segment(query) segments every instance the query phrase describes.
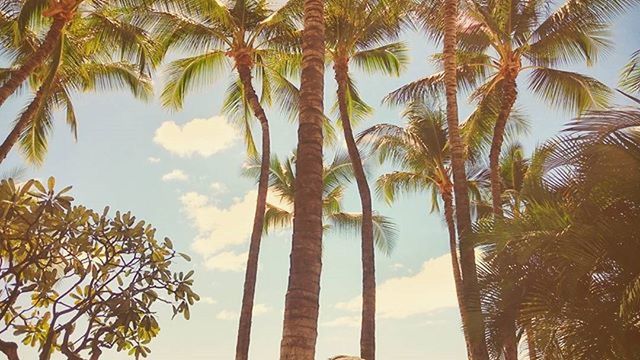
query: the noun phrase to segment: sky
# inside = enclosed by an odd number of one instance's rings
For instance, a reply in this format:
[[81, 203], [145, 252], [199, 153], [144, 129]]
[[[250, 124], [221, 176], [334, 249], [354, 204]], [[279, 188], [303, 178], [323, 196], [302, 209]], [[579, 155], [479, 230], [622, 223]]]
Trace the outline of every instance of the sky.
[[[54, 175], [60, 187], [73, 185], [72, 194], [78, 203], [97, 209], [106, 207], [130, 212], [156, 226], [159, 237], [170, 237], [176, 248], [192, 255], [192, 262], [180, 264], [179, 269], [195, 269], [195, 289], [203, 299], [195, 305], [190, 320], [173, 319], [167, 311], [160, 311], [161, 334], [151, 343], [151, 359], [233, 359], [248, 242], [255, 203], [256, 187], [254, 181], [243, 177], [240, 172], [246, 159], [242, 137], [221, 112], [221, 100], [227, 84], [224, 78], [191, 94], [181, 111], [164, 110], [157, 98], [144, 104], [125, 93], [80, 94], [73, 99], [79, 122], [78, 141], [74, 142], [63, 118], [58, 113], [45, 164], [38, 168], [27, 164], [15, 149], [0, 167], [0, 175], [16, 167], [25, 168], [25, 177], [44, 179]], [[464, 359], [465, 352], [450, 266], [445, 225], [439, 214], [430, 214], [430, 196], [426, 193], [403, 197], [392, 206], [377, 198], [374, 210], [392, 218], [398, 229], [397, 247], [390, 256], [377, 252], [377, 346], [379, 359]], [[360, 247], [357, 237], [347, 234], [325, 234], [317, 359], [324, 359], [337, 354], [359, 354]], [[283, 310], [289, 264], [291, 229], [264, 236], [261, 249], [251, 346], [251, 358], [261, 360], [277, 359], [282, 328]], [[375, 107], [375, 114], [358, 126], [357, 131], [381, 122], [402, 124], [401, 109], [378, 105], [384, 96], [401, 85], [434, 72], [429, 57], [438, 49], [420, 34], [407, 32], [403, 37], [410, 49], [411, 62], [399, 78], [391, 78], [354, 73], [364, 100]], [[640, 47], [640, 10], [635, 10], [616, 20], [612, 35], [615, 47], [593, 67], [573, 67], [616, 87], [619, 72], [632, 53]], [[557, 133], [574, 114], [552, 110], [527, 91], [525, 83], [521, 81], [518, 105], [531, 121], [530, 134], [520, 140], [528, 150]], [[267, 111], [271, 126], [273, 153], [283, 158], [292, 153], [296, 143], [296, 126], [274, 108]], [[23, 107], [26, 98], [13, 97], [0, 110], [0, 134], [8, 133], [12, 121]], [[345, 204], [348, 211], [360, 211], [355, 187], [350, 185]], [[333, 103], [335, 87], [327, 68], [326, 109]], [[371, 160], [369, 166], [372, 177], [393, 167], [381, 167]], [[127, 359], [126, 355], [109, 352], [102, 356], [107, 360]], [[462, 114], [468, 114], [471, 108], [461, 94]], [[154, 77], [157, 96], [162, 83], [162, 75]], [[32, 351], [22, 348], [23, 359], [35, 358]]]

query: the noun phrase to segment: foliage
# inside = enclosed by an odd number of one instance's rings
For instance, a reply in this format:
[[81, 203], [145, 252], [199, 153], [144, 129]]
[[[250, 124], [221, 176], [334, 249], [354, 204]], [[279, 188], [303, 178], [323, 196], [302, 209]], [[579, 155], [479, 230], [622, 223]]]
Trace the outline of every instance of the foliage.
[[[362, 214], [344, 211], [342, 203], [347, 184], [352, 180], [352, 166], [347, 156], [336, 156], [332, 162], [324, 166], [323, 183], [323, 211], [324, 217], [323, 222], [325, 231], [334, 231], [350, 233], [356, 235], [360, 233], [362, 218]], [[265, 216], [265, 232], [291, 227], [294, 215], [292, 210], [294, 202], [295, 180], [295, 156], [282, 161], [277, 158], [272, 159], [270, 166], [270, 193], [276, 196], [281, 204], [267, 203], [267, 210]], [[394, 223], [387, 217], [374, 213], [373, 217], [374, 239], [377, 248], [385, 254], [390, 254], [394, 247], [397, 234]], [[255, 160], [245, 170], [245, 174], [249, 177], [257, 177], [259, 169], [259, 161]]]
[[547, 143], [536, 152], [531, 160], [523, 159], [515, 148], [504, 161], [513, 164], [502, 168], [505, 173], [517, 174], [508, 189], [509, 197], [520, 199], [521, 203], [513, 203], [509, 216], [500, 222], [484, 221], [479, 224], [479, 239], [484, 246], [486, 255], [480, 271], [484, 305], [488, 320], [488, 336], [491, 344], [499, 344], [507, 318], [515, 317], [521, 339], [528, 338], [529, 351], [541, 359], [634, 359], [639, 352], [640, 336], [640, 264], [634, 259], [640, 248], [637, 225], [640, 214], [640, 192], [637, 185], [640, 180], [640, 113], [636, 107], [592, 112], [569, 124], [567, 129], [570, 133]]
[[12, 333], [25, 345], [38, 348], [42, 355], [59, 351], [70, 359], [78, 360], [89, 353], [96, 360], [104, 348], [125, 351], [137, 358], [146, 357], [150, 351], [148, 345], [160, 330], [157, 317], [158, 305], [170, 306], [174, 315], [181, 314], [188, 320], [191, 307], [199, 298], [193, 291], [193, 271], [186, 274], [173, 272], [172, 268], [177, 257], [189, 258], [175, 251], [170, 239], [159, 240], [155, 238], [155, 228], [127, 213], [116, 212], [114, 216], [110, 216], [108, 207], [101, 213], [73, 204], [73, 198], [69, 194], [70, 187], [55, 192], [55, 179], [50, 178], [46, 186], [35, 179], [18, 185], [12, 180], [2, 180], [0, 187], [0, 274], [2, 280], [0, 314], [2, 324], [0, 335]]

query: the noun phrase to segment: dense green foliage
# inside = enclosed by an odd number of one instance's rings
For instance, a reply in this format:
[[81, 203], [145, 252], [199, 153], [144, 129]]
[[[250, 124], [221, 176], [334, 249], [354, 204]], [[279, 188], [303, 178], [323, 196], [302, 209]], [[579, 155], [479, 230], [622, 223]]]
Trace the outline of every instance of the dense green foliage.
[[[110, 216], [108, 207], [101, 213], [73, 204], [73, 198], [68, 195], [70, 187], [56, 192], [54, 179], [50, 178], [46, 186], [34, 179], [19, 185], [10, 179], [0, 182], [0, 275], [2, 282], [0, 293], [1, 334], [10, 333], [20, 338], [24, 345], [38, 348], [41, 358], [48, 359], [51, 353], [59, 350], [69, 359], [80, 359], [89, 353], [96, 360], [104, 348], [125, 351], [137, 358], [147, 356], [150, 351], [148, 345], [160, 330], [156, 313], [158, 306], [168, 306], [174, 313], [189, 318], [190, 308], [200, 297], [192, 291], [193, 273], [177, 273], [172, 270], [176, 259], [188, 256], [176, 253], [169, 239], [159, 240], [155, 238], [156, 229], [128, 213], [116, 212], [115, 216]], [[3, 342], [2, 351], [11, 346]]]

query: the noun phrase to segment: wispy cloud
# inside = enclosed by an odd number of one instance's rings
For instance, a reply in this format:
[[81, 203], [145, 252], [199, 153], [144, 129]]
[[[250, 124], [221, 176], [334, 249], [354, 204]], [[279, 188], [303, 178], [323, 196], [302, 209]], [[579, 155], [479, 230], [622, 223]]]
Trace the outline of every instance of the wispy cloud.
[[[451, 266], [450, 256], [448, 253], [439, 257], [426, 261], [419, 272], [410, 276], [392, 278], [383, 282], [377, 286], [377, 299], [376, 310], [380, 318], [401, 319], [413, 316], [433, 313], [434, 311], [457, 306], [455, 289]], [[361, 312], [361, 297], [359, 296], [348, 301], [336, 304], [336, 308], [352, 312]]]
[[[237, 320], [239, 317], [239, 313], [234, 311], [226, 310], [221, 310], [216, 316], [217, 319], [226, 321]], [[263, 315], [271, 311], [272, 309], [264, 304], [259, 303], [254, 305], [253, 312], [253, 316], [258, 316]]]
[[207, 119], [194, 119], [182, 125], [177, 124], [173, 121], [164, 121], [156, 131], [153, 140], [168, 151], [181, 157], [189, 157], [196, 154], [207, 157], [231, 147], [239, 138], [237, 133], [233, 126], [223, 116], [217, 116]]
[[170, 172], [162, 176], [162, 180], [166, 182], [173, 181], [185, 181], [189, 178], [187, 174], [183, 171], [179, 169], [175, 169]]
[[205, 263], [205, 267], [209, 269], [214, 270], [233, 272], [239, 272], [244, 270], [246, 263], [248, 254], [247, 252], [241, 253], [236, 253], [229, 251], [225, 252], [222, 252], [208, 258]]
[[161, 159], [156, 157], [151, 156], [147, 158], [148, 162], [153, 163], [158, 163], [162, 160]]

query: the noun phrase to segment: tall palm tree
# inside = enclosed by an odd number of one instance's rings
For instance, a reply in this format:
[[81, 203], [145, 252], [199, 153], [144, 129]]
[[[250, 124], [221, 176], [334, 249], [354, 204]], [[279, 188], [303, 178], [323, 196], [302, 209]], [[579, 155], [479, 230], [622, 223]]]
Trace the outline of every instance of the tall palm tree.
[[[403, 113], [408, 122], [405, 127], [389, 124], [378, 124], [366, 130], [358, 136], [358, 142], [370, 146], [372, 151], [379, 154], [380, 163], [388, 162], [399, 166], [400, 170], [381, 175], [377, 181], [377, 192], [384, 197], [387, 202], [394, 202], [398, 192], [418, 192], [427, 191], [431, 193], [431, 211], [437, 211], [441, 200], [449, 236], [449, 245], [456, 292], [460, 313], [464, 323], [468, 322], [468, 315], [465, 311], [462, 278], [459, 262], [455, 223], [453, 185], [451, 177], [451, 155], [447, 137], [446, 117], [443, 111], [429, 109], [423, 102], [412, 102]], [[473, 177], [468, 182], [470, 194], [476, 202], [480, 202], [485, 172], [481, 171], [473, 171]], [[464, 328], [465, 340], [469, 344], [467, 332]], [[479, 136], [480, 132], [475, 132], [473, 136]]]
[[[325, 232], [333, 232], [360, 234], [364, 214], [344, 211], [342, 204], [346, 187], [353, 177], [353, 169], [349, 157], [339, 155], [334, 158], [332, 162], [324, 166], [323, 175], [323, 224]], [[277, 157], [272, 159], [270, 166], [270, 175], [269, 186], [270, 192], [278, 198], [280, 203], [276, 204], [267, 202], [267, 208], [265, 216], [264, 232], [289, 228], [292, 224], [294, 216], [293, 207], [295, 196], [295, 156], [292, 156], [281, 162]], [[394, 248], [397, 234], [393, 223], [387, 217], [373, 213], [373, 226], [374, 241], [378, 250], [388, 255]], [[253, 178], [259, 177], [260, 162], [255, 158], [244, 170], [244, 175]]]
[[362, 229], [362, 307], [360, 347], [360, 357], [371, 360], [375, 360], [375, 317], [376, 297], [375, 260], [373, 234], [373, 218], [371, 194], [358, 148], [353, 135], [352, 122], [372, 110], [360, 98], [350, 73], [349, 64], [369, 72], [379, 72], [389, 75], [398, 76], [401, 69], [407, 62], [406, 49], [403, 43], [396, 42], [406, 22], [409, 2], [402, 0], [336, 0], [327, 2], [325, 15], [326, 22], [327, 51], [333, 64], [334, 76], [337, 83], [337, 106], [349, 157], [353, 166], [356, 182], [360, 197], [363, 216]]
[[[17, 10], [23, 6], [22, 1], [14, 0], [10, 0], [2, 6], [10, 12], [20, 13], [21, 26], [23, 26], [34, 17], [38, 18], [45, 17], [51, 19], [49, 28], [45, 37], [30, 56], [16, 68], [11, 70], [6, 76], [5, 80], [0, 88], [0, 106], [2, 106], [9, 96], [11, 96], [32, 73], [37, 67], [43, 64], [52, 53], [58, 44], [68, 22], [74, 18], [78, 7], [83, 0], [44, 0], [28, 2], [29, 8]], [[39, 22], [44, 19], [38, 19]]]
[[[68, 24], [52, 54], [32, 75], [31, 83], [36, 90], [33, 98], [20, 115], [11, 131], [0, 146], [0, 163], [4, 160], [14, 145], [19, 141], [23, 152], [27, 160], [36, 164], [42, 164], [47, 148], [47, 138], [52, 126], [52, 112], [58, 108], [63, 108], [66, 113], [66, 121], [76, 136], [77, 121], [72, 101], [74, 93], [81, 91], [88, 91], [127, 88], [138, 98], [147, 99], [152, 96], [150, 73], [160, 60], [155, 52], [153, 42], [144, 30], [130, 23], [127, 19], [128, 14], [120, 9], [106, 6], [102, 6]], [[14, 48], [10, 49], [16, 56], [16, 61], [30, 57], [35, 49], [15, 42]], [[17, 40], [28, 44], [37, 42], [37, 38], [32, 32], [24, 31]], [[17, 24], [19, 19], [14, 19], [13, 24]]]
[[322, 263], [322, 225], [323, 155], [324, 85], [325, 30], [324, 19], [324, 2], [320, 0], [304, 0], [302, 46], [302, 61], [299, 108], [298, 144], [296, 158], [296, 188], [294, 206], [293, 236], [289, 276], [286, 298], [280, 356], [280, 360], [314, 360], [317, 331], [319, 304], [320, 278]]
[[[258, 192], [248, 255], [236, 348], [236, 360], [248, 359], [253, 308], [262, 230], [264, 226], [264, 218], [268, 185], [270, 150], [270, 136], [269, 123], [262, 104], [270, 101], [272, 88], [271, 79], [277, 75], [270, 62], [287, 41], [290, 46], [294, 38], [295, 29], [292, 19], [286, 14], [294, 6], [286, 5], [274, 11], [267, 1], [259, 0], [220, 2], [213, 0], [195, 0], [184, 3], [177, 1], [172, 12], [158, 9], [147, 17], [167, 48], [188, 50], [197, 54], [170, 63], [167, 72], [168, 78], [161, 96], [164, 106], [176, 108], [182, 107], [186, 93], [196, 87], [207, 84], [227, 66], [232, 67], [238, 77], [229, 88], [224, 105], [226, 111], [238, 115], [245, 133], [249, 153], [254, 156], [256, 152], [252, 134], [249, 111], [259, 120], [261, 131], [261, 172], [258, 184]], [[254, 77], [261, 81], [261, 96], [259, 97], [253, 83]]]
[[[463, 1], [461, 20], [457, 28], [460, 49], [457, 53], [460, 85], [474, 90], [470, 97], [482, 106], [491, 103], [497, 117], [489, 156], [492, 180], [492, 200], [495, 216], [501, 215], [499, 158], [504, 137], [504, 130], [518, 94], [517, 82], [525, 71], [529, 73], [528, 86], [531, 91], [553, 106], [581, 112], [589, 108], [607, 105], [611, 93], [609, 88], [591, 77], [571, 71], [560, 70], [559, 67], [583, 62], [590, 65], [596, 62], [604, 49], [610, 45], [607, 35], [610, 21], [616, 15], [639, 3], [635, 0], [608, 1], [596, 0], [582, 1], [568, 0], [558, 7], [551, 7], [548, 1], [504, 1], [500, 0], [482, 1]], [[412, 83], [390, 94], [389, 101], [399, 101], [416, 96], [433, 95], [442, 92], [442, 74], [435, 74]], [[442, 36], [443, 18], [439, 17], [437, 8], [429, 7], [430, 11], [424, 11], [423, 22], [433, 36], [438, 39]]]
[[444, 0], [443, 13], [444, 17], [443, 30], [443, 56], [444, 72], [442, 77], [444, 84], [446, 104], [446, 115], [448, 131], [448, 140], [451, 151], [451, 164], [455, 201], [456, 222], [458, 233], [458, 242], [464, 299], [464, 312], [468, 315], [468, 319], [463, 324], [468, 335], [468, 355], [474, 360], [489, 360], [484, 335], [484, 322], [481, 311], [480, 300], [477, 287], [477, 276], [475, 252], [471, 237], [472, 232], [464, 149], [459, 129], [459, 120], [457, 98], [458, 67], [456, 54], [458, 41], [457, 36], [459, 5], [458, 0]]

